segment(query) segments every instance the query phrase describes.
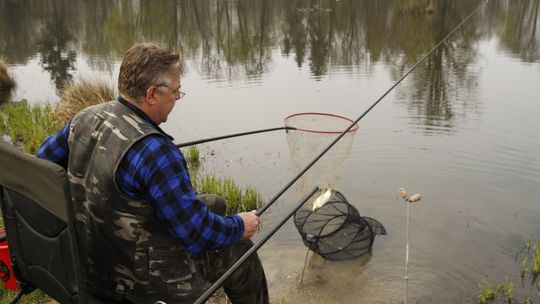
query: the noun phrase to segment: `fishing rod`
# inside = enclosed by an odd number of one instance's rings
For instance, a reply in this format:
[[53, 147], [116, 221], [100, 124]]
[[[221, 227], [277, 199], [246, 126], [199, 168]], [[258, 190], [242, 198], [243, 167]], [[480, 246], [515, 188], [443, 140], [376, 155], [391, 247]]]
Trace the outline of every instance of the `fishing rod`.
[[242, 136], [254, 134], [274, 131], [281, 130], [296, 130], [296, 128], [287, 126], [283, 126], [285, 127], [279, 127], [257, 130], [244, 132], [231, 134], [227, 135], [203, 139], [177, 144], [175, 146], [179, 148], [198, 144], [224, 139]]
[[231, 275], [254, 253], [271, 237], [272, 237], [275, 232], [292, 216], [293, 216], [300, 207], [320, 189], [316, 186], [305, 196], [299, 201], [297, 205], [293, 208], [281, 219], [279, 223], [274, 226], [271, 230], [256, 243], [233, 264], [221, 277], [194, 302], [194, 304], [201, 304], [205, 302], [224, 282], [227, 278]]
[[[289, 182], [266, 204], [257, 211], [257, 216], [261, 215], [302, 176], [320, 159], [343, 137], [364, 117], [399, 84], [411, 73], [435, 50], [450, 37], [467, 21], [479, 10], [482, 4], [482, 3], [465, 18], [451, 31], [426, 53], [386, 91], [354, 121], [343, 131], [309, 163]], [[210, 287], [213, 291], [210, 293], [205, 292], [195, 303], [196, 304], [202, 303], [210, 297], [213, 292], [219, 288], [218, 281], [220, 285], [225, 281], [220, 279]], [[288, 218], [281, 221], [279, 225], [276, 225], [275, 230], [279, 229], [284, 224]]]

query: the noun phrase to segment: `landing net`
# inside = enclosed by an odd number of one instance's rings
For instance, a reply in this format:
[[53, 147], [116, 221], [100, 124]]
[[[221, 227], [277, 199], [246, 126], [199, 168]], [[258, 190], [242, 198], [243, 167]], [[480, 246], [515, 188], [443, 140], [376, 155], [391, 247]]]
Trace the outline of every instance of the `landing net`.
[[[284, 123], [286, 127], [295, 128], [287, 131], [287, 138], [292, 165], [297, 173], [304, 169], [311, 161], [317, 157], [324, 147], [328, 146], [334, 140], [353, 123], [353, 120], [339, 115], [324, 113], [307, 112], [309, 113], [298, 113], [286, 117]], [[350, 155], [355, 134], [358, 129], [358, 125], [354, 125], [328, 152], [299, 179], [297, 187], [301, 195], [305, 195], [306, 192], [314, 186], [318, 186], [322, 189], [334, 188], [338, 182], [344, 164]]]

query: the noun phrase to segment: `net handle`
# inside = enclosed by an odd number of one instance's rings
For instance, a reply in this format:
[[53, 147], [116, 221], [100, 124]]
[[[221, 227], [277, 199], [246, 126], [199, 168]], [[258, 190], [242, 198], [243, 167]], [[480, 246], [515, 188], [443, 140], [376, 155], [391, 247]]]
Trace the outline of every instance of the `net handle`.
[[[355, 121], [347, 117], [340, 115], [330, 113], [314, 112], [300, 112], [302, 113], [297, 113], [287, 116], [284, 120], [284, 124], [287, 129], [292, 129], [298, 131], [313, 133], [322, 134], [341, 134], [344, 130], [336, 131], [327, 131], [315, 130], [300, 128], [295, 127], [287, 124], [287, 120], [294, 117], [309, 115], [314, 115], [332, 117], [340, 119], [345, 120], [350, 124], [355, 123]], [[357, 123], [345, 133], [350, 133], [355, 132], [359, 127]]]

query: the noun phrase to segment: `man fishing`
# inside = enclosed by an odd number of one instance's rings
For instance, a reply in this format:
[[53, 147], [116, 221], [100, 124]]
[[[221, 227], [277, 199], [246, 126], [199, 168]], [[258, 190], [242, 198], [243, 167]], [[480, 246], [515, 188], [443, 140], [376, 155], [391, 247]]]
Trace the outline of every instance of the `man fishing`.
[[[57, 133], [44, 142], [36, 155], [59, 164], [67, 169], [73, 199], [83, 275], [88, 292], [100, 301], [124, 303], [152, 303], [159, 300], [168, 303], [192, 303], [253, 244], [249, 239], [256, 231], [260, 220], [254, 211], [224, 217], [225, 200], [217, 195], [195, 195], [183, 155], [159, 125], [166, 121], [176, 102], [184, 96], [181, 87], [182, 60], [180, 56], [151, 44], [143, 43], [134, 46], [128, 50], [121, 64], [118, 82], [119, 98], [115, 100], [87, 108], [78, 113]], [[223, 285], [226, 293], [233, 303], [268, 303], [268, 291], [264, 271], [258, 256], [254, 253]]]

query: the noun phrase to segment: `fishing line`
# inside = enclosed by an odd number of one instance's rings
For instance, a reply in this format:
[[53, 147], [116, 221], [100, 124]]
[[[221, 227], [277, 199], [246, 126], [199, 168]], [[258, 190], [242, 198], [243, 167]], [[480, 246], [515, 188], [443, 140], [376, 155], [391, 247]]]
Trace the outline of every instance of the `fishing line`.
[[[398, 80], [355, 120], [343, 131], [325, 148], [303, 169], [289, 182], [266, 204], [257, 211], [257, 215], [260, 216], [276, 201], [321, 158], [343, 137], [385, 97], [426, 59], [429, 55], [451, 36], [465, 23], [479, 10], [482, 4], [482, 3], [465, 18], [450, 32], [436, 44], [425, 54]], [[208, 299], [219, 287], [223, 283], [226, 278], [232, 274], [232, 271], [227, 271], [224, 275], [217, 280], [195, 303], [202, 303]], [[235, 265], [246, 260], [245, 256], [249, 253], [250, 255], [262, 245], [262, 244], [255, 249], [245, 253]], [[277, 231], [287, 220], [290, 216], [289, 215], [273, 228], [273, 232]], [[312, 192], [310, 196], [312, 196], [314, 192]]]

